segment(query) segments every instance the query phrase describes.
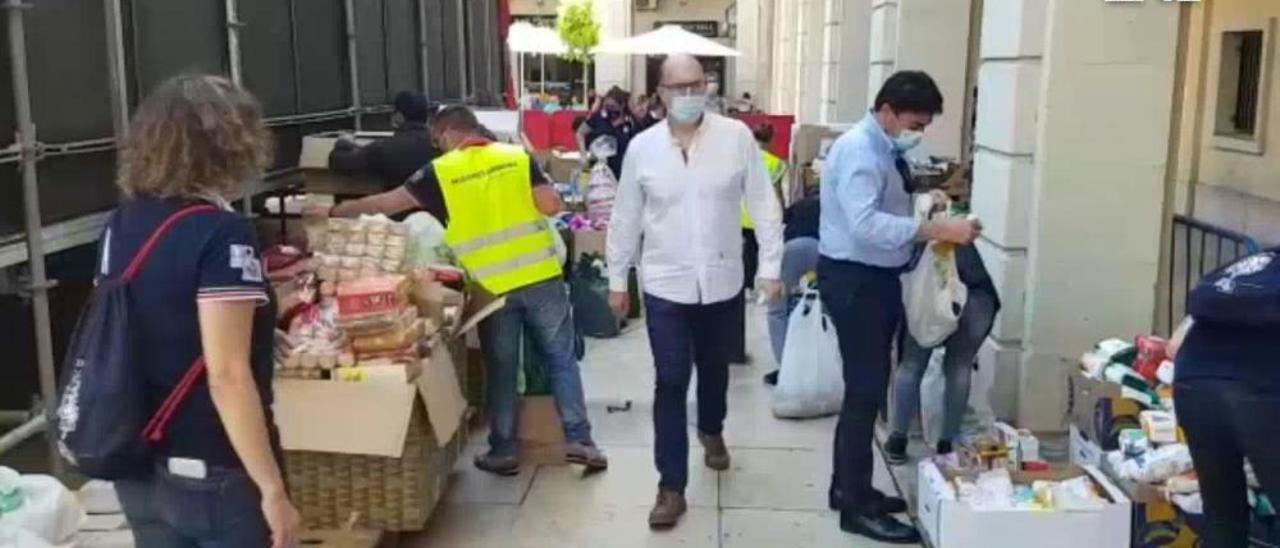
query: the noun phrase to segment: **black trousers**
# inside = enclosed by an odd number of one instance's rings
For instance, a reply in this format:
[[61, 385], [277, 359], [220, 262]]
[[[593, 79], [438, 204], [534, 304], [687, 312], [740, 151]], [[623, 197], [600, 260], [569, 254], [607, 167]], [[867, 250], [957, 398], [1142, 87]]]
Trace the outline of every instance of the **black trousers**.
[[835, 432], [832, 487], [842, 493], [846, 511], [870, 515], [878, 512], [880, 494], [872, 487], [874, 430], [877, 416], [886, 398], [893, 342], [903, 314], [899, 269], [887, 269], [821, 257], [818, 266], [818, 287], [837, 332], [842, 359], [845, 390], [843, 405]]
[[1205, 548], [1233, 548], [1249, 546], [1250, 515], [1244, 461], [1248, 458], [1266, 496], [1273, 501], [1280, 501], [1280, 440], [1280, 387], [1268, 387], [1240, 380], [1196, 378], [1176, 381], [1175, 388], [1179, 423], [1185, 431], [1200, 484], [1207, 525], [1203, 534]]

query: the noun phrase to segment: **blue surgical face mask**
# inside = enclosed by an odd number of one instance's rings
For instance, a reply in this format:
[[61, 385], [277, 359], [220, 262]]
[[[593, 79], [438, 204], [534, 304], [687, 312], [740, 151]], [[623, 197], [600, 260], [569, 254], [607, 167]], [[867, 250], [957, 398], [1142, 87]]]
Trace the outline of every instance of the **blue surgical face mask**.
[[920, 144], [924, 136], [923, 131], [913, 130], [904, 130], [900, 132], [898, 136], [892, 138], [893, 143], [896, 150], [901, 153], [906, 152], [914, 148]]
[[670, 119], [678, 123], [688, 124], [697, 122], [703, 115], [706, 108], [707, 96], [703, 94], [694, 94], [696, 95], [678, 96], [673, 97], [668, 112]]

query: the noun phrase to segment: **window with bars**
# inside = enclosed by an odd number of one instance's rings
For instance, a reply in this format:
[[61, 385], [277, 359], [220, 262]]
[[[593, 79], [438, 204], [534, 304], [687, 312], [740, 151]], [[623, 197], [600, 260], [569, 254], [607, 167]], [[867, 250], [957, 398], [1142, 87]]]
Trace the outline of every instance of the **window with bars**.
[[1215, 134], [1252, 140], [1257, 134], [1263, 84], [1265, 35], [1263, 30], [1229, 31], [1223, 34], [1222, 55], [1219, 76], [1218, 114]]

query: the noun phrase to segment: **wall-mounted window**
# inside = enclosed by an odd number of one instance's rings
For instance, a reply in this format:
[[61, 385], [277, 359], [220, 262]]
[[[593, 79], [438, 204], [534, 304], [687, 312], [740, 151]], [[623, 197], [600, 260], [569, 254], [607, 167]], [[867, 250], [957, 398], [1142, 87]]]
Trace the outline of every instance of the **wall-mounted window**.
[[1214, 130], [1214, 143], [1217, 148], [1254, 154], [1263, 154], [1267, 121], [1271, 56], [1271, 38], [1274, 34], [1275, 23], [1273, 19], [1268, 29], [1248, 29], [1223, 32], [1222, 37], [1218, 77], [1216, 115]]

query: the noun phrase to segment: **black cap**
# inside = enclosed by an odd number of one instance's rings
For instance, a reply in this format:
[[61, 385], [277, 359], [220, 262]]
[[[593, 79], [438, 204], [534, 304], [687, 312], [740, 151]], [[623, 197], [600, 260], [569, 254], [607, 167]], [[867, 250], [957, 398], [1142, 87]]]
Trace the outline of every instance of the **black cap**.
[[427, 122], [431, 111], [430, 105], [425, 95], [419, 92], [411, 91], [401, 91], [396, 96], [394, 102], [395, 111], [399, 113], [408, 121], [423, 122]]

